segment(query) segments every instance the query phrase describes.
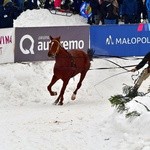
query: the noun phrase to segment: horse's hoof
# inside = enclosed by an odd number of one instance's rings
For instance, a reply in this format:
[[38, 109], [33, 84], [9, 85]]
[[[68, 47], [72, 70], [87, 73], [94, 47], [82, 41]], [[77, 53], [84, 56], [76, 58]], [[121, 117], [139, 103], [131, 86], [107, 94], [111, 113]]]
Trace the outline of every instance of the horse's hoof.
[[62, 106], [64, 104], [61, 102], [59, 102], [58, 105]]
[[75, 100], [76, 99], [76, 95], [74, 94], [72, 94], [71, 100]]
[[57, 94], [57, 92], [50, 92], [51, 97], [52, 96], [56, 96]]

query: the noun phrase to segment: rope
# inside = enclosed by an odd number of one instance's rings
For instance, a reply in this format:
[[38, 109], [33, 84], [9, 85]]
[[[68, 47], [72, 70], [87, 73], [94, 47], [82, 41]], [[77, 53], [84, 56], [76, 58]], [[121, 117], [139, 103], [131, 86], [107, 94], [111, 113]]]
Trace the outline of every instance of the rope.
[[122, 59], [127, 60], [126, 58], [118, 56], [110, 55], [102, 55], [96, 54], [92, 57], [96, 58], [105, 57], [118, 58]]
[[132, 59], [131, 58], [129, 59], [125, 57], [113, 55], [102, 55], [96, 54], [92, 57], [97, 58], [104, 57], [108, 57], [109, 59], [109, 57], [113, 58], [117, 58], [125, 60], [137, 60], [141, 59], [143, 58], [138, 57], [140, 58], [136, 57], [133, 58], [132, 56]]
[[108, 60], [106, 61], [110, 62], [123, 69], [127, 71], [129, 71], [129, 70], [122, 66], [110, 60], [106, 59], [104, 60]]
[[[103, 70], [108, 69], [120, 69], [120, 67], [101, 67], [97, 68], [93, 68], [88, 70], [102, 70], [105, 69]], [[126, 66], [121, 66], [125, 68], [137, 66], [135, 65], [130, 65]]]
[[150, 111], [150, 109], [144, 104], [143, 103], [136, 100], [134, 101], [142, 105], [146, 108], [147, 111]]
[[108, 77], [102, 80], [93, 86], [96, 86], [111, 78], [112, 78], [121, 74], [127, 73], [129, 71], [123, 71], [125, 72], [121, 72]]

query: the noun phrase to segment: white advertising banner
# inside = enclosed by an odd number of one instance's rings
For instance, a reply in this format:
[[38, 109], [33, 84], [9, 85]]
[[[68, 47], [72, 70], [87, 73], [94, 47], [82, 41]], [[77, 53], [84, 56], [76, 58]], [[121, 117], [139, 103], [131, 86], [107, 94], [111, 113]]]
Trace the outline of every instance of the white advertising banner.
[[14, 55], [15, 39], [15, 28], [8, 28], [4, 29], [0, 29], [0, 63], [5, 63], [14, 62]]

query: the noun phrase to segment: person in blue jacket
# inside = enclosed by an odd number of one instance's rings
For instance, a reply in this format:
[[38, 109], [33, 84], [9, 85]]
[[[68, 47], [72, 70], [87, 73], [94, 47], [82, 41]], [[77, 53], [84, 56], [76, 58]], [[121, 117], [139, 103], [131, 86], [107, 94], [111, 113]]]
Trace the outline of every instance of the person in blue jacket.
[[148, 18], [148, 22], [150, 23], [150, 0], [146, 0], [146, 5]]
[[137, 0], [123, 0], [122, 7], [122, 15], [124, 19], [124, 23], [127, 24], [131, 24], [136, 23], [137, 14], [138, 12], [137, 13], [138, 9], [138, 4]]

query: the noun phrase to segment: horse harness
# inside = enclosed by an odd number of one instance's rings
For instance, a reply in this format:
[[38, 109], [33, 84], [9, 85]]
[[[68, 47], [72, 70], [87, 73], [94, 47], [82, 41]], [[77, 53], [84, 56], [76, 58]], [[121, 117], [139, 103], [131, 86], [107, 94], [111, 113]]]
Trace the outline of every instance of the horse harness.
[[55, 54], [55, 57], [56, 55], [59, 51], [59, 49], [61, 46], [61, 44], [56, 40], [52, 40], [53, 42], [57, 42], [58, 44]]
[[70, 53], [67, 51], [69, 55], [71, 60], [70, 59], [71, 63], [71, 67], [77, 68], [76, 67], [76, 65], [75, 60], [71, 53]]

